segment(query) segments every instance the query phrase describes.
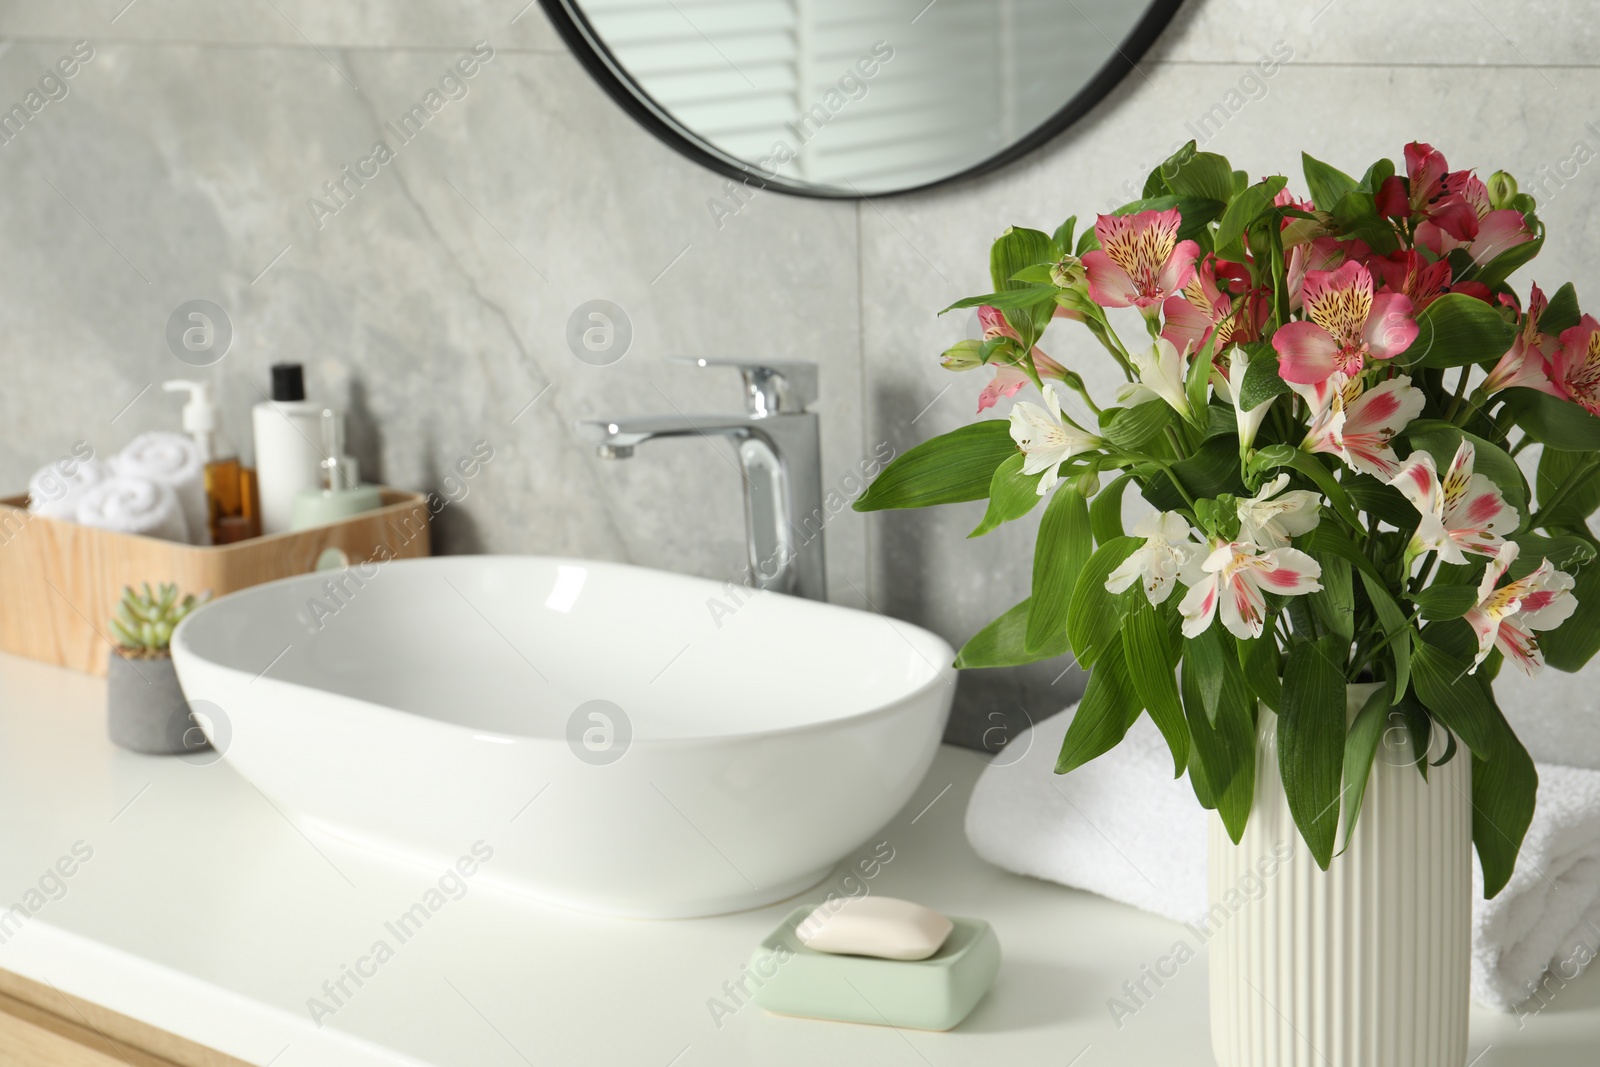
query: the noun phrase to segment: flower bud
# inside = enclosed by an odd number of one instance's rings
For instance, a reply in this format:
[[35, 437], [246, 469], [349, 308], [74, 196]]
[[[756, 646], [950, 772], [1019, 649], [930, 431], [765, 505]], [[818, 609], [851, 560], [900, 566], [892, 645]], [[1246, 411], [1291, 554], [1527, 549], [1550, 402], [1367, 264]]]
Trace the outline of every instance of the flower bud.
[[1091, 498], [1100, 490], [1100, 479], [1098, 465], [1091, 465], [1082, 472], [1077, 479], [1076, 488], [1080, 495], [1087, 499]]
[[1075, 288], [1086, 280], [1086, 272], [1079, 257], [1067, 254], [1051, 267], [1050, 274], [1051, 280], [1058, 288], [1065, 289]]
[[1498, 210], [1510, 207], [1518, 192], [1517, 181], [1506, 171], [1495, 171], [1485, 183], [1492, 209]]
[[947, 369], [953, 371], [965, 371], [975, 369], [983, 365], [984, 361], [982, 352], [983, 342], [976, 339], [963, 339], [948, 349], [940, 357], [942, 365]]

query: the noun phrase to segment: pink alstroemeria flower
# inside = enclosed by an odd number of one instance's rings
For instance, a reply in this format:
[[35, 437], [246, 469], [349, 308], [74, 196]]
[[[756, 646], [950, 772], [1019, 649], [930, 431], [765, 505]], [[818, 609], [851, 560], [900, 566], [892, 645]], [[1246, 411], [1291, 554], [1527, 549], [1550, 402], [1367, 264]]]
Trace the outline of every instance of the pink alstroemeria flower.
[[1585, 314], [1577, 325], [1562, 332], [1555, 352], [1548, 355], [1550, 377], [1560, 394], [1579, 404], [1592, 414], [1600, 415], [1600, 324], [1593, 316]]
[[[1359, 377], [1343, 381], [1329, 399], [1328, 406], [1318, 412], [1301, 447], [1309, 451], [1338, 455], [1355, 470], [1389, 481], [1399, 472], [1401, 463], [1390, 445], [1392, 438], [1421, 413], [1425, 403], [1425, 393], [1413, 387], [1409, 376], [1399, 375], [1363, 391]], [[1295, 390], [1310, 399], [1306, 387]]]
[[1217, 338], [1216, 351], [1220, 353], [1232, 342], [1254, 339], [1268, 312], [1266, 301], [1250, 291], [1248, 269], [1242, 264], [1217, 259], [1214, 255], [1207, 255], [1200, 263], [1193, 279], [1184, 287], [1182, 295], [1168, 298], [1162, 305], [1163, 325], [1161, 335], [1180, 351], [1199, 352], [1214, 333]]
[[1194, 638], [1205, 632], [1219, 612], [1225, 628], [1240, 640], [1252, 640], [1263, 635], [1266, 611], [1263, 588], [1285, 595], [1300, 595], [1320, 590], [1320, 565], [1306, 553], [1292, 548], [1277, 548], [1261, 554], [1255, 545], [1245, 542], [1218, 542], [1202, 562], [1189, 564], [1181, 580], [1191, 588], [1179, 604], [1183, 636]]
[[[1026, 371], [1017, 363], [995, 362], [995, 376], [978, 397], [978, 413], [995, 405], [1000, 399], [1012, 397], [1031, 380]], [[981, 305], [977, 310], [985, 341], [1004, 338], [1017, 342], [1016, 350], [1020, 356], [1021, 337], [1005, 318], [1001, 310], [988, 305]], [[1032, 352], [1035, 368], [1041, 377], [1064, 378], [1065, 369], [1035, 346]]]
[[1307, 271], [1302, 293], [1306, 319], [1285, 324], [1273, 335], [1273, 344], [1280, 357], [1280, 374], [1286, 382], [1309, 385], [1321, 383], [1337, 372], [1351, 377], [1360, 372], [1367, 358], [1388, 359], [1406, 350], [1419, 334], [1409, 298], [1397, 292], [1374, 295], [1372, 276], [1364, 265], [1351, 261], [1333, 271]]
[[1466, 171], [1450, 172], [1442, 153], [1424, 143], [1412, 142], [1403, 149], [1408, 180], [1392, 175], [1382, 183], [1375, 197], [1378, 213], [1386, 217], [1433, 224], [1459, 241], [1472, 241], [1478, 234], [1478, 213], [1462, 195], [1471, 173]]
[[1156, 314], [1165, 300], [1182, 290], [1193, 279], [1200, 250], [1196, 241], [1176, 239], [1182, 216], [1177, 208], [1160, 211], [1151, 210], [1124, 216], [1099, 215], [1094, 230], [1102, 248], [1087, 253], [1082, 260], [1087, 276], [1089, 297], [1100, 305], [1110, 307], [1136, 306], [1146, 315]]
[[1425, 221], [1418, 224], [1415, 233], [1416, 243], [1427, 248], [1437, 256], [1443, 257], [1456, 248], [1466, 248], [1473, 262], [1480, 265], [1488, 262], [1509, 248], [1533, 240], [1536, 235], [1527, 225], [1521, 212], [1510, 209], [1493, 210], [1486, 187], [1482, 181], [1468, 173], [1464, 182], [1460, 197], [1473, 211], [1477, 221], [1475, 230], [1471, 238], [1459, 239], [1438, 223]]
[[1303, 288], [1307, 273], [1311, 271], [1332, 271], [1348, 260], [1365, 261], [1371, 254], [1370, 249], [1359, 239], [1340, 240], [1330, 236], [1323, 236], [1304, 243], [1296, 244], [1286, 252], [1286, 278], [1288, 286], [1291, 312], [1299, 312], [1303, 305]]
[[1488, 566], [1478, 589], [1479, 602], [1464, 615], [1477, 637], [1478, 651], [1470, 672], [1475, 672], [1493, 647], [1498, 647], [1507, 659], [1531, 677], [1543, 667], [1544, 661], [1534, 630], [1552, 630], [1568, 619], [1578, 604], [1571, 591], [1575, 583], [1572, 577], [1553, 568], [1548, 559], [1542, 560], [1538, 568], [1526, 576], [1497, 589], [1497, 583], [1518, 556], [1519, 546], [1514, 542], [1505, 542]]
[[1504, 542], [1503, 532], [1515, 531], [1519, 518], [1517, 510], [1505, 502], [1498, 487], [1483, 474], [1474, 472], [1475, 449], [1470, 440], [1463, 439], [1444, 477], [1438, 475], [1433, 456], [1420, 448], [1407, 459], [1391, 483], [1416, 507], [1422, 518], [1407, 548], [1405, 557], [1410, 560], [1426, 551], [1437, 551], [1443, 562], [1459, 565], [1466, 563], [1465, 551], [1493, 557]]
[[[1529, 388], [1559, 397], [1565, 394], [1551, 379], [1550, 353], [1556, 352], [1559, 341], [1539, 331], [1539, 321], [1547, 305], [1547, 298], [1536, 284], [1532, 284], [1528, 307], [1519, 317], [1519, 330], [1510, 349], [1505, 353], [1489, 373], [1482, 387], [1487, 395], [1512, 387]], [[1509, 306], [1514, 306], [1514, 298], [1502, 300]]]

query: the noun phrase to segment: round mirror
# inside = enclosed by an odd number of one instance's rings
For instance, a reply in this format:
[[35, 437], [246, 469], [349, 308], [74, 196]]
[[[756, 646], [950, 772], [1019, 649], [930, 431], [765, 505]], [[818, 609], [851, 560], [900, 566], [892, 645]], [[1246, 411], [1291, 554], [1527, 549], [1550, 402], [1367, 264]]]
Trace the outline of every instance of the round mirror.
[[919, 189], [989, 170], [1037, 148], [1087, 111], [1117, 83], [1169, 21], [1182, 0], [731, 0], [540, 0], [570, 48], [615, 100], [651, 131], [691, 158], [754, 187], [828, 198], [879, 196]]

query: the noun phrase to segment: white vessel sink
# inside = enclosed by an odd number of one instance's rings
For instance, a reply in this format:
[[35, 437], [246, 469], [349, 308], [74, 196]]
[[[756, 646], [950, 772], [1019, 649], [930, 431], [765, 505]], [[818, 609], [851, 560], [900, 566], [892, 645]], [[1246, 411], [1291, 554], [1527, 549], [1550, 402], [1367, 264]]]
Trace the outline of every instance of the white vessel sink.
[[480, 840], [494, 851], [474, 878], [574, 908], [633, 917], [688, 917], [744, 909], [781, 899], [813, 886], [905, 805], [933, 759], [953, 695], [952, 649], [930, 631], [880, 616], [772, 593], [742, 593], [743, 604], [719, 583], [635, 567], [574, 559], [468, 556], [403, 561], [307, 575], [248, 589], [201, 608], [179, 626], [171, 645], [180, 679], [224, 759], [298, 824], [443, 870]]

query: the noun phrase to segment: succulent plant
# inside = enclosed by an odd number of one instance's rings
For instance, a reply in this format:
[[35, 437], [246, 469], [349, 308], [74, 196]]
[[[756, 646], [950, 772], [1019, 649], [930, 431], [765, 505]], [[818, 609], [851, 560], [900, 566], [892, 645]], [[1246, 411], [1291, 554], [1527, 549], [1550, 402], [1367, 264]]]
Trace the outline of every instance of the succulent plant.
[[126, 587], [115, 616], [109, 622], [124, 653], [140, 657], [153, 657], [167, 654], [172, 633], [182, 619], [210, 598], [209, 591], [198, 597], [190, 593], [179, 602], [177, 584], [163, 583], [157, 592], [153, 592], [147, 581], [139, 594], [131, 586]]

